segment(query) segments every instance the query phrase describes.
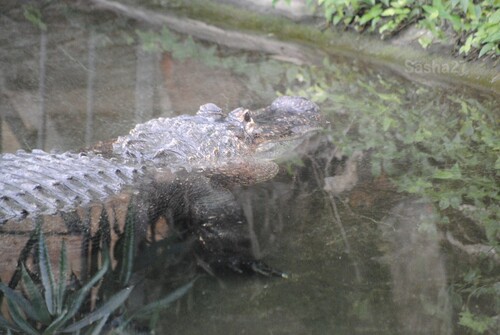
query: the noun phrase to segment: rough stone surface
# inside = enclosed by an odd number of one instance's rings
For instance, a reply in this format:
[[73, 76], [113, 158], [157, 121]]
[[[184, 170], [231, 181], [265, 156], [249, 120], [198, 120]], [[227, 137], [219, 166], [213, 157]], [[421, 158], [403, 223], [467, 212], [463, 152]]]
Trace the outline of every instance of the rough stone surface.
[[289, 18], [295, 21], [302, 21], [310, 19], [314, 17], [314, 14], [312, 9], [308, 7], [305, 0], [292, 0], [289, 5], [283, 0], [279, 1], [273, 6], [271, 0], [216, 0], [216, 2], [235, 5], [241, 7], [258, 12], [276, 14]]

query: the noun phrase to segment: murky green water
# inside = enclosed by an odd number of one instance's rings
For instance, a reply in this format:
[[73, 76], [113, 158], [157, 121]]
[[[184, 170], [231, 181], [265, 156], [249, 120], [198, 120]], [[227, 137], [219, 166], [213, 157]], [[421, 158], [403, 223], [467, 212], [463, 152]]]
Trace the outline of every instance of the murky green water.
[[[305, 144], [300, 154], [290, 156], [277, 179], [263, 184], [234, 190], [258, 238], [253, 250], [272, 265], [291, 274], [289, 280], [231, 275], [199, 278], [187, 296], [160, 314], [157, 333], [182, 334], [441, 334], [466, 334], [472, 329], [493, 335], [500, 327], [498, 192], [499, 188], [499, 97], [462, 87], [449, 87], [423, 80], [413, 81], [411, 69], [402, 75], [358, 60], [332, 56], [320, 64], [294, 65], [259, 53], [247, 54], [157, 30], [110, 15], [87, 16], [70, 8], [50, 8], [43, 14], [49, 28], [43, 33], [25, 20], [20, 7], [12, 6], [0, 17], [1, 144], [2, 152], [13, 152], [18, 149], [75, 150], [127, 133], [133, 125], [156, 117], [194, 113], [202, 103], [213, 102], [227, 111], [240, 106], [256, 108], [266, 105], [278, 94], [301, 94], [317, 101], [332, 129]], [[162, 284], [153, 277], [134, 300], [158, 297]]]

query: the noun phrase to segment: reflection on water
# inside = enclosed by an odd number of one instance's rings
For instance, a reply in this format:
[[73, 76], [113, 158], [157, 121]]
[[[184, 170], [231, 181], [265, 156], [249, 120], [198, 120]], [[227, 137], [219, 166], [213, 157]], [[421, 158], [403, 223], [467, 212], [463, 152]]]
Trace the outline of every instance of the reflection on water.
[[[238, 106], [259, 107], [271, 101], [279, 90], [307, 94], [317, 100], [334, 125], [340, 124], [342, 130], [311, 141], [306, 147], [307, 159], [293, 158], [285, 163], [277, 180], [252, 187], [233, 190], [242, 206], [250, 225], [254, 253], [261, 255], [271, 264], [292, 274], [289, 280], [234, 276], [215, 279], [209, 276], [199, 279], [190, 295], [162, 313], [159, 330], [175, 334], [219, 333], [277, 334], [449, 334], [465, 332], [457, 321], [468, 306], [450, 286], [461, 271], [443, 253], [440, 214], [432, 203], [404, 197], [383, 175], [402, 170], [412, 179], [413, 161], [395, 167], [377, 155], [388, 147], [398, 154], [400, 145], [372, 126], [379, 120], [388, 131], [413, 117], [432, 119], [437, 112], [456, 112], [448, 102], [430, 104], [428, 99], [441, 102], [450, 91], [405, 81], [388, 71], [354, 60], [331, 58], [319, 72], [270, 59], [266, 55], [248, 54], [195, 42], [190, 38], [174, 35], [166, 30], [157, 33], [139, 29], [118, 19], [104, 17], [88, 26], [86, 16], [81, 13], [59, 18], [56, 11], [46, 13], [50, 29], [42, 33], [22, 18], [22, 11], [12, 10], [0, 19], [0, 40], [5, 42], [0, 52], [1, 100], [1, 150], [12, 153], [18, 149], [74, 150], [123, 135], [135, 124], [155, 117], [194, 113], [202, 103], [213, 102], [227, 111]], [[31, 223], [22, 223], [16, 231], [0, 228], [2, 256], [2, 282], [8, 281], [7, 268], [11, 270], [16, 266], [16, 255], [7, 255], [6, 250], [15, 251], [25, 243]], [[135, 303], [160, 296], [165, 275], [176, 277], [191, 271], [165, 272], [157, 268], [133, 295]], [[355, 112], [380, 111], [389, 108], [415, 110], [428, 104], [422, 115], [407, 114], [384, 121], [376, 112], [372, 119], [351, 117]], [[460, 88], [449, 95], [458, 100], [494, 106], [495, 98], [479, 92], [468, 93]], [[80, 240], [66, 236], [73, 269], [80, 268]], [[476, 299], [478, 306], [474, 312], [492, 315], [499, 310], [480, 305], [498, 298], [490, 294]], [[349, 188], [324, 192], [324, 182], [335, 176], [337, 181], [349, 182]], [[352, 154], [357, 149], [366, 153], [352, 169], [343, 154]], [[354, 130], [364, 146], [350, 147], [342, 140]], [[122, 201], [120, 210], [109, 211], [123, 226], [127, 210]], [[55, 234], [49, 240], [52, 255], [57, 255], [59, 237]], [[415, 127], [412, 133], [421, 145], [428, 134]], [[425, 174], [441, 164], [440, 157], [432, 157]], [[54, 230], [64, 224], [57, 218], [49, 221]], [[168, 237], [168, 228], [157, 228], [157, 234]], [[323, 87], [320, 76], [325, 76], [329, 92]], [[100, 209], [94, 209], [95, 220], [99, 221]]]
[[[77, 27], [55, 27], [51, 32], [38, 34], [33, 26], [31, 34], [25, 36], [27, 45], [26, 54], [21, 58], [7, 46], [2, 51], [3, 101], [6, 106], [3, 121], [2, 148], [4, 152], [13, 152], [19, 148], [28, 149], [39, 148], [47, 150], [56, 149], [62, 151], [84, 147], [95, 143], [100, 140], [108, 140], [125, 133], [135, 124], [155, 117], [194, 113], [200, 105], [210, 101], [227, 110], [236, 106], [252, 104], [258, 106], [274, 97], [272, 86], [267, 83], [255, 83], [255, 86], [268, 85], [268, 91], [249, 87], [248, 79], [238, 72], [257, 71], [249, 80], [260, 81], [257, 75], [261, 72], [259, 63], [247, 63], [244, 57], [228, 58], [228, 64], [219, 63], [213, 49], [195, 45], [191, 40], [177, 44], [187, 55], [152, 50], [147, 44], [128, 45], [121, 36], [108, 36], [98, 28], [92, 28], [83, 36]], [[22, 22], [12, 26], [11, 30], [21, 27], [30, 30], [30, 23]], [[207, 66], [197, 58], [217, 64]], [[277, 62], [271, 62], [264, 65], [271, 67]], [[231, 71], [239, 66], [243, 69]]]
[[384, 240], [388, 241], [388, 249], [384, 258], [389, 265], [393, 287], [392, 293], [402, 331], [406, 334], [451, 334], [451, 307], [447, 289], [446, 269], [443, 256], [440, 250], [437, 226], [438, 216], [431, 204], [421, 199], [402, 201], [389, 211], [388, 215], [382, 222], [381, 228]]

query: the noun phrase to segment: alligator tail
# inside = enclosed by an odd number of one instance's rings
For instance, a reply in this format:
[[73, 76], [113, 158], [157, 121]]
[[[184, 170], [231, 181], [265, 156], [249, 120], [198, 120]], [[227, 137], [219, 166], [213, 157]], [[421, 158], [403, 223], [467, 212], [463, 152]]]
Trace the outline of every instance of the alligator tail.
[[63, 211], [71, 210], [94, 201], [101, 201], [111, 195], [116, 193], [126, 185], [131, 184], [140, 170], [135, 168], [124, 165], [113, 159], [106, 159], [99, 155], [92, 153], [72, 153], [50, 154], [40, 150], [34, 150], [30, 153], [21, 150], [14, 154], [7, 153], [0, 156], [0, 169], [2, 173], [0, 180], [0, 224], [12, 219], [21, 219], [28, 216], [48, 215]]

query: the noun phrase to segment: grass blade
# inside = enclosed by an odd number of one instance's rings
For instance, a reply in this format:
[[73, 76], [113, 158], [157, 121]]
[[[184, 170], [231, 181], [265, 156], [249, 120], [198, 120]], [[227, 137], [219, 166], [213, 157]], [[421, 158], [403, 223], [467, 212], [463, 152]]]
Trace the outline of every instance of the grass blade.
[[30, 304], [34, 309], [36, 316], [35, 320], [40, 321], [45, 324], [51, 323], [51, 317], [41, 293], [38, 287], [33, 281], [31, 277], [28, 273], [23, 263], [21, 267], [22, 280], [23, 286], [26, 292], [31, 303]]
[[39, 265], [41, 278], [44, 289], [44, 293], [46, 305], [48, 310], [51, 315], [55, 315], [54, 304], [54, 297], [55, 289], [54, 278], [50, 262], [48, 255], [48, 251], [41, 227], [39, 230], [39, 242], [38, 240], [39, 248], [38, 252], [39, 254]]
[[123, 303], [128, 297], [132, 291], [133, 287], [127, 287], [116, 294], [112, 297], [103, 305], [87, 316], [61, 331], [65, 333], [77, 331], [105, 317], [107, 318], [111, 313], [123, 304]]

